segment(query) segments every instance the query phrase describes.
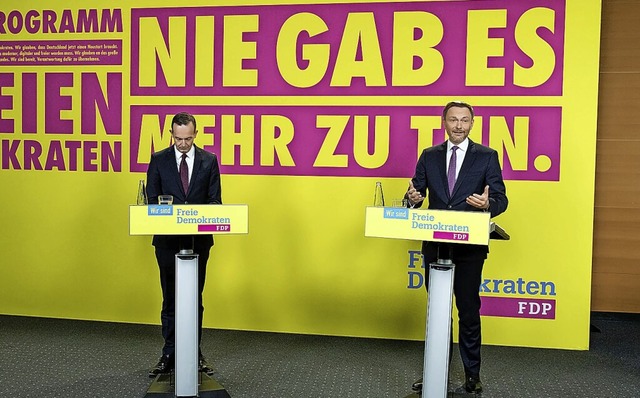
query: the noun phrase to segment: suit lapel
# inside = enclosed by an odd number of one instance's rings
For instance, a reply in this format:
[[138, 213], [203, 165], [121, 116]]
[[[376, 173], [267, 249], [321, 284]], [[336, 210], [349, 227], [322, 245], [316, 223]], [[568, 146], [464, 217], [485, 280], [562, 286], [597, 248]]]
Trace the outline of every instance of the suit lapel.
[[201, 168], [202, 160], [202, 156], [200, 148], [196, 147], [195, 148], [195, 143], [194, 145], [194, 159], [193, 168], [189, 185], [189, 193], [191, 190], [191, 188], [196, 180], [196, 179]]
[[440, 182], [442, 189], [444, 193], [444, 198], [449, 198], [448, 182], [447, 175], [446, 159], [447, 157], [447, 141], [439, 146], [437, 153], [437, 159], [436, 163], [438, 168], [438, 173], [440, 176]]
[[473, 167], [473, 162], [474, 164], [477, 155], [475, 145], [473, 141], [469, 140], [469, 144], [467, 149], [467, 153], [465, 154], [463, 163], [455, 183], [453, 192], [451, 196], [453, 197], [456, 193], [460, 186], [464, 184], [466, 176], [468, 176], [469, 172]]
[[[173, 184], [179, 188], [177, 189], [184, 193], [183, 190], [181, 181], [175, 153], [175, 149], [172, 145], [171, 150], [167, 151], [166, 163], [169, 168], [170, 172], [171, 180], [172, 184]], [[186, 193], [185, 196], [186, 198]]]

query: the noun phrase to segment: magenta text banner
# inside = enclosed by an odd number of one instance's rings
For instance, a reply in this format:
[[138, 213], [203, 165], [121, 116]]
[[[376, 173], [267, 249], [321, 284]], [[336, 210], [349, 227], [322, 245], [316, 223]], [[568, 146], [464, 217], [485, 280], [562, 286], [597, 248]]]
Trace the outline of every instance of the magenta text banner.
[[76, 65], [122, 65], [122, 40], [47, 40], [45, 41], [4, 41], [0, 43], [0, 66], [41, 65], [63, 65], [67, 66]]
[[[444, 142], [445, 134], [441, 124], [441, 107], [398, 106], [173, 106], [133, 105], [131, 109], [130, 154], [131, 172], [145, 172], [150, 154], [171, 145], [169, 129], [172, 116], [181, 110], [195, 114], [199, 133], [196, 144], [218, 155], [222, 173], [228, 174], [330, 176], [412, 177], [419, 153], [426, 147]], [[477, 107], [474, 126], [470, 138], [498, 150], [505, 180], [558, 181], [560, 166], [561, 109], [557, 107]]]
[[482, 296], [481, 315], [486, 316], [547, 319], [555, 319], [556, 311], [556, 300], [520, 298], [492, 297]]
[[347, 95], [468, 96], [498, 95], [539, 96], [562, 96], [565, 24], [565, 0], [509, 2], [489, 1], [435, 1], [396, 3], [369, 3], [341, 4], [196, 7], [132, 9], [131, 94], [135, 96], [173, 95], [194, 96], [228, 95], [251, 96]]
[[198, 227], [198, 232], [221, 232], [219, 231], [230, 232], [231, 230], [231, 225], [229, 224], [199, 224]]
[[440, 231], [434, 231], [433, 235], [434, 239], [448, 240], [457, 241], [468, 241], [469, 239], [469, 234], [463, 233], [444, 232]]

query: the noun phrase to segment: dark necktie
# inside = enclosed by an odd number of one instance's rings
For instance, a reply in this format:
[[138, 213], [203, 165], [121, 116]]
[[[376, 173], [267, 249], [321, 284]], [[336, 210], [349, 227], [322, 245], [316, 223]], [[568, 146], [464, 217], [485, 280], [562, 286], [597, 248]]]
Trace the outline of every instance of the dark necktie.
[[188, 166], [186, 160], [187, 155], [186, 154], [182, 154], [182, 159], [180, 165], [180, 176], [184, 192], [187, 193], [189, 184], [189, 177]]
[[450, 196], [452, 193], [455, 185], [456, 179], [456, 171], [457, 161], [456, 150], [460, 147], [454, 146], [452, 148], [452, 152], [449, 164], [447, 176], [448, 178], [448, 185]]

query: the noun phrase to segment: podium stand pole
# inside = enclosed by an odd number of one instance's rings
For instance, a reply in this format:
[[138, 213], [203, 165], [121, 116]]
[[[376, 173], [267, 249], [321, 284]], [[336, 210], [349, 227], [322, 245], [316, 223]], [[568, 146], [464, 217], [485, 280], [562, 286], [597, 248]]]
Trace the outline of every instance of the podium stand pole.
[[199, 310], [198, 299], [198, 255], [191, 250], [181, 250], [175, 257], [176, 292], [175, 299], [175, 397], [198, 397], [198, 314]]
[[436, 263], [429, 264], [429, 275], [428, 298], [425, 343], [422, 396], [426, 398], [446, 398], [448, 379], [450, 347], [452, 298], [455, 266], [450, 259], [438, 259]]
[[219, 398], [231, 398], [224, 388], [213, 378], [199, 371], [199, 349], [198, 326], [199, 303], [198, 266], [199, 256], [188, 249], [182, 249], [175, 256], [175, 272], [176, 276], [175, 297], [175, 366], [174, 373], [157, 375], [144, 398], [169, 398], [182, 397]]

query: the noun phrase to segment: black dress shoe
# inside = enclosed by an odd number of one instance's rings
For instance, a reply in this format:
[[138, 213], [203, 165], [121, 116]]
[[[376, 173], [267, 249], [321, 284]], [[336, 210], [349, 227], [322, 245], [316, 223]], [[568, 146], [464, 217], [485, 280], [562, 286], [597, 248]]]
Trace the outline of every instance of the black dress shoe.
[[423, 383], [423, 378], [420, 378], [412, 384], [411, 389], [414, 391], [418, 392], [422, 391]]
[[155, 367], [149, 370], [148, 375], [151, 378], [155, 377], [160, 374], [170, 373], [174, 367], [174, 357], [167, 355], [162, 355], [159, 360]]
[[457, 389], [455, 392], [458, 393], [481, 394], [483, 390], [483, 386], [480, 380], [479, 376], [467, 376], [464, 385]]
[[199, 359], [199, 372], [203, 372], [209, 376], [211, 376], [214, 374], [214, 370], [212, 366], [208, 363], [204, 356], [201, 355]]

